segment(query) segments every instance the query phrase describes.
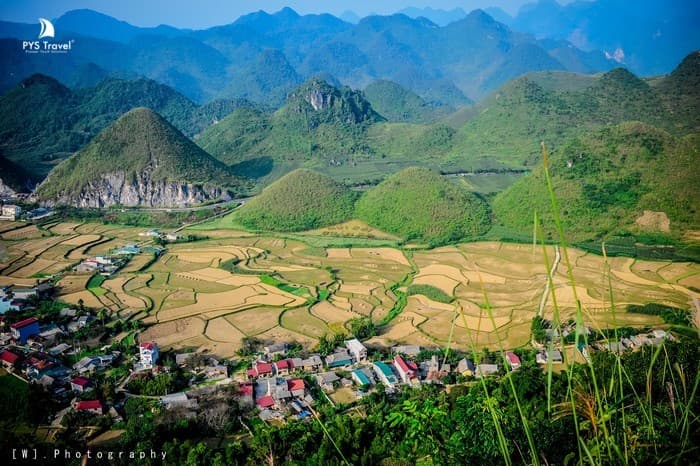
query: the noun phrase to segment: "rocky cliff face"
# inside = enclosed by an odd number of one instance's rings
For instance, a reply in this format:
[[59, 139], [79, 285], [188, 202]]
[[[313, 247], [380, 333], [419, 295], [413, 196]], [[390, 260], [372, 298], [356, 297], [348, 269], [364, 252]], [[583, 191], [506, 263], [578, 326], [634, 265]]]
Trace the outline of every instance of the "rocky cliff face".
[[107, 207], [115, 205], [153, 207], [178, 207], [191, 205], [204, 202], [209, 200], [230, 197], [228, 192], [215, 187], [209, 187], [196, 184], [173, 181], [150, 181], [149, 173], [144, 172], [128, 180], [123, 171], [104, 174], [100, 179], [90, 182], [77, 194], [67, 194], [55, 199], [45, 200], [41, 203], [51, 206], [56, 205], [70, 205], [78, 207]]
[[12, 196], [16, 194], [16, 192], [6, 184], [5, 184], [1, 178], [0, 179], [0, 196]]

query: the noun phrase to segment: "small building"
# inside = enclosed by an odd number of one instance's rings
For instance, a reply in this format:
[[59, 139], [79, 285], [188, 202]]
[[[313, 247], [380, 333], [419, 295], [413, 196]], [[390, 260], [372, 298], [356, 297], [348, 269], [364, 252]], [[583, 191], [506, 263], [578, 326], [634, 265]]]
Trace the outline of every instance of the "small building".
[[[301, 361], [300, 366], [299, 366], [303, 371], [308, 372], [315, 372], [319, 370], [323, 367], [323, 362], [319, 355], [312, 355], [307, 358]], [[295, 361], [295, 368], [297, 367]]]
[[125, 246], [114, 251], [115, 256], [116, 255], [135, 255], [140, 253], [140, 248], [135, 245], [131, 244]]
[[476, 367], [472, 361], [468, 358], [462, 358], [458, 363], [457, 368], [457, 372], [461, 375], [465, 377], [470, 377], [475, 375]]
[[263, 409], [267, 409], [271, 408], [275, 406], [275, 401], [273, 397], [268, 395], [256, 399], [256, 403], [259, 407]]
[[278, 356], [282, 357], [286, 355], [287, 348], [286, 344], [272, 344], [263, 347], [264, 354], [267, 360], [271, 360]]
[[419, 383], [418, 376], [418, 369], [417, 365], [413, 362], [409, 361], [410, 362], [405, 361], [402, 356], [394, 356], [393, 364], [401, 378], [404, 383], [409, 384], [415, 384]]
[[76, 392], [81, 393], [93, 387], [92, 383], [89, 379], [85, 377], [80, 376], [72, 379], [71, 382], [71, 389]]
[[52, 356], [57, 356], [61, 355], [65, 352], [71, 348], [71, 346], [65, 343], [61, 343], [51, 348], [49, 348], [48, 353]]
[[25, 300], [38, 295], [37, 287], [27, 287], [13, 286], [10, 290], [14, 299], [21, 299]]
[[360, 387], [367, 387], [373, 385], [373, 378], [371, 373], [372, 372], [365, 368], [362, 368], [351, 371], [351, 376], [352, 380]]
[[293, 397], [303, 398], [305, 394], [305, 385], [303, 379], [299, 378], [295, 378], [287, 380], [288, 391], [290, 392]]
[[149, 369], [156, 365], [159, 356], [157, 343], [153, 342], [142, 342], [139, 347], [140, 357], [140, 361], [142, 368]]
[[2, 206], [0, 210], [0, 220], [4, 220], [15, 221], [20, 215], [22, 210], [20, 206], [7, 204]]
[[561, 364], [563, 361], [562, 353], [559, 350], [553, 349], [551, 351], [547, 349], [543, 349], [538, 351], [536, 355], [536, 362], [539, 364], [547, 364], [550, 362], [554, 364]]
[[39, 333], [39, 323], [37, 319], [32, 317], [21, 321], [11, 325], [12, 337], [17, 340], [20, 344], [24, 344], [30, 336], [34, 335]]
[[281, 360], [274, 363], [273, 364], [276, 375], [281, 376], [288, 375], [293, 368], [294, 368], [293, 364], [291, 360]]
[[0, 361], [5, 368], [8, 369], [13, 368], [19, 359], [18, 355], [8, 350], [4, 350], [0, 355]]
[[86, 400], [77, 402], [74, 409], [79, 412], [87, 412], [98, 415], [103, 415], [103, 408], [102, 403], [98, 400]]
[[516, 370], [520, 368], [521, 366], [521, 361], [519, 357], [513, 352], [509, 351], [505, 353], [505, 357], [508, 364], [511, 368], [511, 370]]
[[99, 367], [99, 361], [95, 358], [87, 356], [77, 362], [72, 366], [74, 370], [81, 374], [93, 372], [97, 368]]
[[228, 366], [221, 364], [214, 365], [209, 365], [204, 368], [205, 373], [207, 378], [210, 379], [224, 378], [228, 377]]
[[189, 399], [184, 392], [178, 392], [176, 393], [169, 394], [161, 397], [161, 402], [165, 407], [169, 409], [185, 407], [183, 408], [193, 408], [197, 406], [197, 399]]
[[367, 360], [367, 349], [358, 339], [354, 338], [355, 339], [346, 340], [345, 345], [347, 349], [352, 356], [355, 362], [363, 362]]
[[391, 368], [388, 364], [378, 361], [374, 362], [372, 366], [378, 380], [384, 384], [388, 388], [393, 389], [398, 382], [398, 381]]
[[449, 374], [451, 370], [450, 364], [441, 364], [437, 355], [433, 355], [430, 360], [423, 363], [422, 366], [424, 372], [425, 380], [432, 383], [438, 383], [442, 382], [443, 378]]
[[475, 375], [476, 378], [480, 378], [488, 376], [498, 374], [498, 365], [494, 364], [480, 364], [476, 366]]
[[141, 232], [140, 231], [139, 236], [144, 237], [156, 237], [160, 236], [160, 232], [157, 230], [149, 230], [151, 231]]
[[328, 368], [336, 368], [346, 366], [352, 364], [352, 358], [350, 354], [347, 349], [343, 348], [339, 348], [332, 354], [328, 355], [325, 359], [326, 364]]
[[247, 371], [248, 376], [252, 378], [261, 378], [271, 376], [273, 372], [273, 368], [272, 364], [262, 361], [257, 361], [253, 363], [252, 368]]
[[316, 375], [316, 380], [318, 384], [324, 392], [332, 392], [335, 390], [334, 383], [340, 380], [340, 379], [335, 372], [330, 371], [330, 372], [321, 373]]

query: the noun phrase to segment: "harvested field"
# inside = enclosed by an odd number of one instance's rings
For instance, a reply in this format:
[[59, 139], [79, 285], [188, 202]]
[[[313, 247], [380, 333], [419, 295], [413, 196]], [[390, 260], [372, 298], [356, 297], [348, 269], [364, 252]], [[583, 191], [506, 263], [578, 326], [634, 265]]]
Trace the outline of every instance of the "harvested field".
[[56, 284], [58, 289], [59, 295], [64, 295], [68, 294], [77, 293], [86, 290], [87, 284], [91, 277], [91, 274], [78, 274], [74, 275], [64, 275]]
[[226, 316], [225, 319], [246, 335], [251, 336], [260, 334], [278, 325], [280, 315], [282, 311], [281, 309], [272, 307], [255, 307], [257, 308], [248, 309]]
[[73, 246], [82, 246], [91, 243], [100, 239], [102, 237], [99, 235], [77, 235], [62, 242], [61, 244]]
[[199, 318], [193, 317], [180, 319], [176, 321], [164, 323], [159, 323], [148, 328], [138, 336], [140, 341], [155, 341], [161, 347], [166, 348], [174, 343], [194, 337], [202, 335], [205, 328], [205, 322]]
[[206, 328], [206, 337], [216, 342], [231, 343], [240, 342], [246, 335], [233, 325], [228, 320], [223, 317], [219, 317], [208, 321]]
[[415, 284], [421, 284], [430, 285], [439, 289], [446, 293], [449, 297], [453, 295], [456, 287], [460, 284], [460, 282], [442, 275], [424, 275], [422, 274], [415, 277], [412, 283]]
[[39, 238], [43, 236], [43, 234], [34, 224], [15, 229], [8, 230], [1, 234], [0, 233], [0, 237], [4, 240], [8, 240], [12, 241], [19, 240], [25, 240], [35, 238]]
[[302, 307], [285, 311], [279, 320], [283, 328], [288, 329], [314, 339], [320, 338], [323, 335], [329, 333], [330, 329], [322, 320], [312, 315], [307, 308]]
[[352, 256], [349, 248], [330, 248], [326, 250], [328, 259], [350, 259]]
[[84, 291], [61, 295], [59, 300], [66, 302], [70, 304], [78, 305], [79, 301], [82, 300], [84, 306], [89, 307], [95, 308], [99, 308], [103, 307], [102, 302], [94, 295], [85, 289]]
[[343, 323], [354, 318], [360, 317], [360, 315], [339, 308], [327, 301], [321, 301], [312, 307], [311, 310], [312, 314], [323, 320], [329, 324], [338, 322]]

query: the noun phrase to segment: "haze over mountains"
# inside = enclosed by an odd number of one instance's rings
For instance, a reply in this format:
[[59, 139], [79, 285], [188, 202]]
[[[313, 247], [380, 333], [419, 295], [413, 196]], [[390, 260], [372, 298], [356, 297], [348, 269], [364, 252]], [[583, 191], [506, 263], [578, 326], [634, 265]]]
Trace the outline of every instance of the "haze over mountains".
[[[599, 51], [582, 51], [565, 43], [555, 46], [542, 43], [531, 35], [513, 31], [479, 9], [442, 27], [423, 17], [414, 19], [402, 14], [366, 17], [354, 25], [327, 14], [301, 16], [288, 7], [272, 15], [262, 11], [243, 16], [231, 24], [198, 31], [176, 29], [171, 27], [139, 28], [90, 10], [70, 11], [54, 21], [57, 37], [76, 40], [70, 54], [47, 56], [24, 53], [18, 40], [33, 40], [37, 34], [35, 24], [0, 23], [3, 74], [0, 89], [7, 90], [21, 79], [35, 72], [52, 75], [65, 84], [88, 82], [107, 76], [142, 75], [171, 86], [193, 100], [203, 102], [219, 97], [242, 97], [277, 106], [283, 102], [288, 91], [315, 74], [325, 73], [354, 88], [362, 88], [378, 78], [394, 81], [427, 99], [456, 107], [478, 99], [505, 81], [528, 71], [555, 69], [583, 72], [603, 71], [617, 64]], [[563, 47], [570, 51], [564, 60], [558, 50]]]

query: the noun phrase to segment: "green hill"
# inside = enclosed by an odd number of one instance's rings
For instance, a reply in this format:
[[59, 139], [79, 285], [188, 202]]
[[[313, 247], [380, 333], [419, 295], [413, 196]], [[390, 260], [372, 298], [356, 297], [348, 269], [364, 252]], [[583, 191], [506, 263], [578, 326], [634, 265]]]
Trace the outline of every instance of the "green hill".
[[202, 150], [156, 113], [147, 108], [138, 108], [128, 112], [94, 138], [89, 145], [55, 167], [36, 191], [36, 196], [40, 201], [99, 206], [113, 204], [136, 205], [168, 205], [201, 201], [222, 194], [227, 187], [235, 191], [242, 188], [242, 180], [232, 175], [229, 169]]
[[373, 123], [384, 120], [372, 108], [362, 94], [346, 87], [336, 88], [317, 78], [312, 78], [290, 93], [286, 104], [271, 115], [267, 115], [258, 110], [248, 110], [236, 111], [201, 134], [198, 144], [220, 160], [228, 164], [234, 164], [265, 155], [273, 158], [276, 163], [303, 164], [326, 166], [331, 165], [349, 154], [370, 154], [366, 139], [366, 131]]
[[475, 195], [444, 179], [437, 173], [427, 169], [412, 167], [391, 176], [381, 183], [364, 194], [356, 204], [356, 216], [373, 226], [401, 236], [408, 240], [424, 241], [432, 245], [437, 245], [466, 238], [479, 236], [487, 231], [490, 225], [490, 216], [487, 204]]
[[27, 183], [31, 181], [31, 176], [19, 166], [7, 159], [0, 152], [0, 194], [4, 193], [8, 188], [16, 192], [23, 192], [27, 191]]
[[0, 149], [8, 159], [23, 167], [37, 179], [43, 178], [53, 166], [84, 146], [100, 131], [131, 109], [138, 107], [150, 107], [190, 138], [221, 119], [237, 108], [251, 106], [250, 102], [240, 99], [222, 99], [198, 106], [186, 97], [167, 86], [148, 79], [129, 80], [109, 78], [92, 87], [72, 91], [52, 78], [38, 74], [26, 79], [0, 98]]
[[495, 160], [510, 166], [530, 165], [538, 161], [540, 141], [546, 141], [554, 151], [569, 139], [606, 126], [620, 124], [626, 121], [641, 121], [668, 131], [675, 135], [682, 135], [697, 130], [700, 119], [697, 110], [700, 105], [698, 78], [700, 74], [700, 61], [694, 52], [671, 75], [647, 83], [621, 67], [596, 77], [588, 78], [568, 73], [539, 73], [523, 76], [507, 83], [473, 108], [465, 109], [443, 120], [457, 129], [453, 153], [465, 158]]
[[450, 113], [451, 108], [443, 105], [430, 105], [423, 98], [393, 82], [384, 80], [378, 80], [368, 85], [364, 90], [364, 95], [378, 113], [391, 122], [401, 122], [422, 123], [431, 122]]
[[334, 224], [347, 220], [352, 217], [355, 194], [346, 187], [321, 174], [305, 169], [298, 169], [286, 175], [264, 189], [262, 193], [244, 204], [236, 213], [235, 219], [246, 227], [257, 230], [288, 231], [298, 231], [312, 229]]
[[[696, 133], [682, 138], [677, 138], [664, 131], [639, 122], [630, 122], [597, 131], [569, 141], [551, 156], [550, 169], [554, 191], [557, 197], [567, 238], [577, 240], [606, 237], [626, 232], [660, 234], [676, 236], [685, 229], [697, 229], [700, 225], [700, 212], [697, 208], [697, 201], [700, 197], [700, 173], [696, 168], [700, 134]], [[538, 167], [495, 197], [493, 207], [497, 221], [502, 225], [522, 235], [531, 235], [533, 214], [536, 209], [544, 225], [546, 234], [554, 237], [555, 225], [542, 167]], [[664, 226], [666, 217], [670, 222], [670, 229]], [[658, 212], [644, 216], [645, 211]]]

